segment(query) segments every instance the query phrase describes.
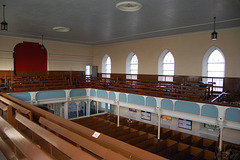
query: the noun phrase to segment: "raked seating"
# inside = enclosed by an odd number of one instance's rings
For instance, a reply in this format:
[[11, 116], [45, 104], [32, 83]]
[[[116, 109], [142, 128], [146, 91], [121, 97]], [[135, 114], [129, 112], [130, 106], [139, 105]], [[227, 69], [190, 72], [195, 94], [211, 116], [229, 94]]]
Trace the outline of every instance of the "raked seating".
[[[132, 131], [136, 130], [128, 127], [123, 126], [119, 128], [115, 127], [116, 126], [113, 122], [109, 122], [103, 119], [89, 117], [85, 122], [87, 123], [88, 119], [92, 127], [95, 126], [100, 128], [105, 126], [99, 125], [95, 125], [93, 121], [97, 122], [99, 120], [99, 122], [105, 122], [110, 125], [115, 132], [111, 132], [105, 131], [111, 134], [112, 137], [101, 133], [98, 137], [93, 137], [94, 134], [98, 135], [95, 130], [90, 129], [83, 126], [60, 117], [20, 100], [3, 93], [1, 93], [0, 96], [8, 100], [13, 104], [20, 108], [20, 106], [31, 112], [33, 116], [31, 120], [29, 116], [28, 116], [19, 110], [15, 108], [12, 116], [15, 120], [14, 127], [18, 128], [22, 134], [30, 139], [33, 143], [38, 145], [40, 149], [55, 159], [67, 160], [70, 159], [79, 159], [79, 157], [86, 159], [102, 159], [103, 154], [107, 155], [111, 155], [110, 152], [114, 152], [124, 157], [115, 159], [132, 159], [136, 160], [147, 159], [164, 160], [165, 158], [156, 155], [118, 140], [113, 137], [120, 136], [119, 132], [125, 134]], [[83, 143], [79, 137], [79, 141], [75, 139], [72, 133], [74, 133], [81, 137], [91, 141], [91, 143]], [[50, 121], [54, 123], [54, 127], [58, 126], [58, 129], [56, 130], [48, 123], [44, 125], [41, 120], [43, 118]], [[99, 154], [96, 150], [99, 149], [99, 145], [105, 149], [105, 151], [101, 153], [101, 156]], [[92, 144], [92, 147], [95, 147], [95, 150], [86, 145], [89, 144], [89, 145], [93, 142], [97, 144], [97, 145]], [[122, 132], [122, 130], [126, 130], [128, 132]], [[151, 134], [149, 137], [149, 139], [153, 137]], [[38, 124], [42, 123], [43, 127]], [[136, 143], [140, 143], [137, 139]], [[106, 159], [112, 159], [111, 158], [103, 158]], [[109, 130], [106, 127], [105, 130]], [[139, 133], [142, 134], [141, 130]]]
[[[89, 117], [73, 120], [75, 122], [100, 132], [111, 136], [126, 143], [130, 144], [150, 152], [168, 159], [177, 160], [196, 160], [200, 159], [211, 160], [214, 158], [215, 150], [217, 146], [216, 142], [212, 140], [196, 136], [165, 128], [160, 129], [160, 135], [161, 139], [158, 142], [157, 135], [157, 126], [152, 125], [122, 117], [120, 117], [120, 126], [118, 127], [116, 126], [117, 116], [109, 114], [100, 115]], [[115, 125], [112, 124], [115, 123]]]
[[[50, 160], [54, 158], [52, 158], [44, 152], [36, 145], [23, 135], [6, 121], [1, 117], [0, 118], [0, 127], [2, 134], [3, 135], [0, 140], [0, 147], [4, 154], [6, 158], [11, 159], [15, 159], [13, 158], [20, 159], [25, 159], [23, 158], [31, 159], [42, 160], [42, 159], [46, 160]], [[8, 143], [7, 145], [7, 138], [14, 145], [13, 148], [12, 150]], [[21, 141], [18, 140], [21, 139]]]

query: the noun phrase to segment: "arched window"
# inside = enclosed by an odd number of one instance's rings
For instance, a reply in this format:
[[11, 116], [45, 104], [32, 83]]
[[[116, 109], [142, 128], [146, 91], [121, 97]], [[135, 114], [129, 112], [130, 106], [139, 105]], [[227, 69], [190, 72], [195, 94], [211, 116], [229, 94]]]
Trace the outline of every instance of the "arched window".
[[225, 69], [224, 70], [225, 66], [225, 60], [222, 54], [219, 50], [215, 49], [217, 50], [214, 50], [211, 54], [208, 59], [208, 69], [207, 71], [208, 77], [224, 77]]
[[[203, 60], [202, 69], [203, 76], [206, 76], [210, 78], [205, 78], [204, 81], [208, 83], [213, 83], [215, 87], [214, 86], [214, 91], [218, 91], [222, 92], [223, 90], [223, 78], [225, 75], [225, 59], [224, 55], [219, 48], [215, 47], [211, 47], [206, 53], [204, 56]], [[218, 86], [220, 87], [217, 87]]]
[[161, 75], [169, 75], [167, 76], [159, 76], [159, 78], [158, 79], [162, 81], [173, 81], [173, 77], [174, 73], [175, 62], [173, 54], [169, 51], [168, 50], [164, 50], [160, 56], [159, 58], [158, 67], [158, 74]]
[[102, 74], [103, 72], [102, 77], [110, 78], [111, 70], [111, 59], [107, 54], [103, 57], [102, 64]]
[[138, 59], [136, 55], [136, 54], [132, 57], [130, 65], [130, 70], [131, 74], [138, 74]]
[[137, 75], [136, 74], [138, 74], [138, 59], [136, 55], [137, 54], [134, 54], [133, 52], [129, 54], [126, 62], [126, 73], [129, 74], [134, 74], [136, 75], [127, 75], [127, 77], [125, 78], [130, 79], [137, 79]]

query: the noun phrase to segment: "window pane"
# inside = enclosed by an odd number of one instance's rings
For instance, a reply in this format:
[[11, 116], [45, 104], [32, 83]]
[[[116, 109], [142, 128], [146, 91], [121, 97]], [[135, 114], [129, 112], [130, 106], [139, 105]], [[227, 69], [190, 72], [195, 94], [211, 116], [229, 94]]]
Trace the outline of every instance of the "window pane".
[[[105, 62], [105, 66], [103, 66], [104, 68], [104, 73], [111, 73], [111, 60], [109, 56], [108, 57]], [[106, 76], [106, 78], [107, 78], [107, 77]]]
[[86, 75], [90, 75], [90, 65], [87, 65], [86, 68]]
[[[174, 62], [175, 64], [174, 58], [171, 52], [168, 52], [165, 56], [163, 60], [163, 75], [174, 75]], [[172, 79], [172, 77], [167, 79], [166, 80], [168, 81]]]
[[217, 50], [214, 50], [211, 54], [208, 59], [208, 77], [224, 77], [225, 60], [222, 54], [219, 50], [215, 49]]
[[[130, 67], [130, 74], [138, 74], [138, 59], [136, 55], [134, 55], [131, 60]], [[137, 76], [132, 76], [132, 79], [137, 79]]]
[[[208, 77], [219, 77], [224, 77], [225, 71], [225, 60], [223, 55], [220, 51], [216, 49], [211, 54], [208, 59], [208, 66], [207, 73]], [[215, 78], [213, 79], [213, 82], [215, 82], [214, 86], [218, 86], [221, 88], [214, 87], [214, 91], [222, 92], [223, 90], [223, 79], [219, 79]], [[211, 82], [212, 81], [211, 78], [209, 78], [208, 81], [209, 82]]]

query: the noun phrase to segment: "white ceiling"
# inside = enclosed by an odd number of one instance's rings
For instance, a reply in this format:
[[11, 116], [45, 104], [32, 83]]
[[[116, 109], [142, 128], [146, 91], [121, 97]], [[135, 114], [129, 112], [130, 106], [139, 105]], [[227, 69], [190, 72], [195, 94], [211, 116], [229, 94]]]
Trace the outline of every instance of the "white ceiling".
[[[6, 20], [10, 29], [6, 32], [0, 32], [0, 35], [41, 39], [41, 35], [44, 35], [44, 39], [74, 43], [92, 45], [99, 45], [140, 39], [154, 37], [166, 36], [185, 33], [201, 31], [209, 31], [210, 34], [213, 29], [213, 17], [216, 16], [216, 30], [226, 28], [236, 27], [240, 26], [240, 4], [239, 0], [135, 0], [143, 5], [142, 9], [136, 12], [126, 12], [120, 11], [115, 8], [116, 3], [124, 0], [1, 0], [0, 19], [2, 22], [2, 4], [6, 3]], [[52, 28], [58, 26], [70, 27], [71, 31], [67, 33], [61, 33], [53, 31]]]

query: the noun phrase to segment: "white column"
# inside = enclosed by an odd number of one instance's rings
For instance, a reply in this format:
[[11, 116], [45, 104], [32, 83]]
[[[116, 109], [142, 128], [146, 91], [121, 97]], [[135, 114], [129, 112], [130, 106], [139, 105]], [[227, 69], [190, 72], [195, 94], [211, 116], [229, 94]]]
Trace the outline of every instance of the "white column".
[[223, 133], [223, 128], [224, 127], [220, 126], [219, 135], [219, 147], [220, 153], [222, 151], [222, 147]]
[[64, 106], [60, 105], [60, 117], [64, 117], [63, 113], [62, 115], [64, 108]]
[[79, 109], [78, 111], [79, 107], [79, 102], [76, 102], [77, 106], [77, 117], [79, 117], [79, 113], [78, 115]]
[[90, 104], [91, 102], [89, 98], [87, 101], [87, 115], [85, 115], [89, 117], [90, 115]]
[[96, 101], [97, 114], [98, 114], [99, 104], [100, 103]]
[[219, 150], [222, 151], [222, 147], [223, 133], [223, 129], [225, 125], [225, 118], [226, 108], [228, 107], [219, 107], [218, 110], [219, 111], [218, 122], [220, 130], [219, 131]]
[[158, 142], [160, 142], [160, 131], [161, 125], [160, 127], [161, 120], [161, 116], [162, 115], [158, 114]]
[[67, 101], [65, 104], [64, 102], [64, 118], [67, 119], [68, 119], [68, 109], [69, 105]]
[[121, 106], [117, 105], [117, 127], [119, 127], [120, 121], [120, 107]]

